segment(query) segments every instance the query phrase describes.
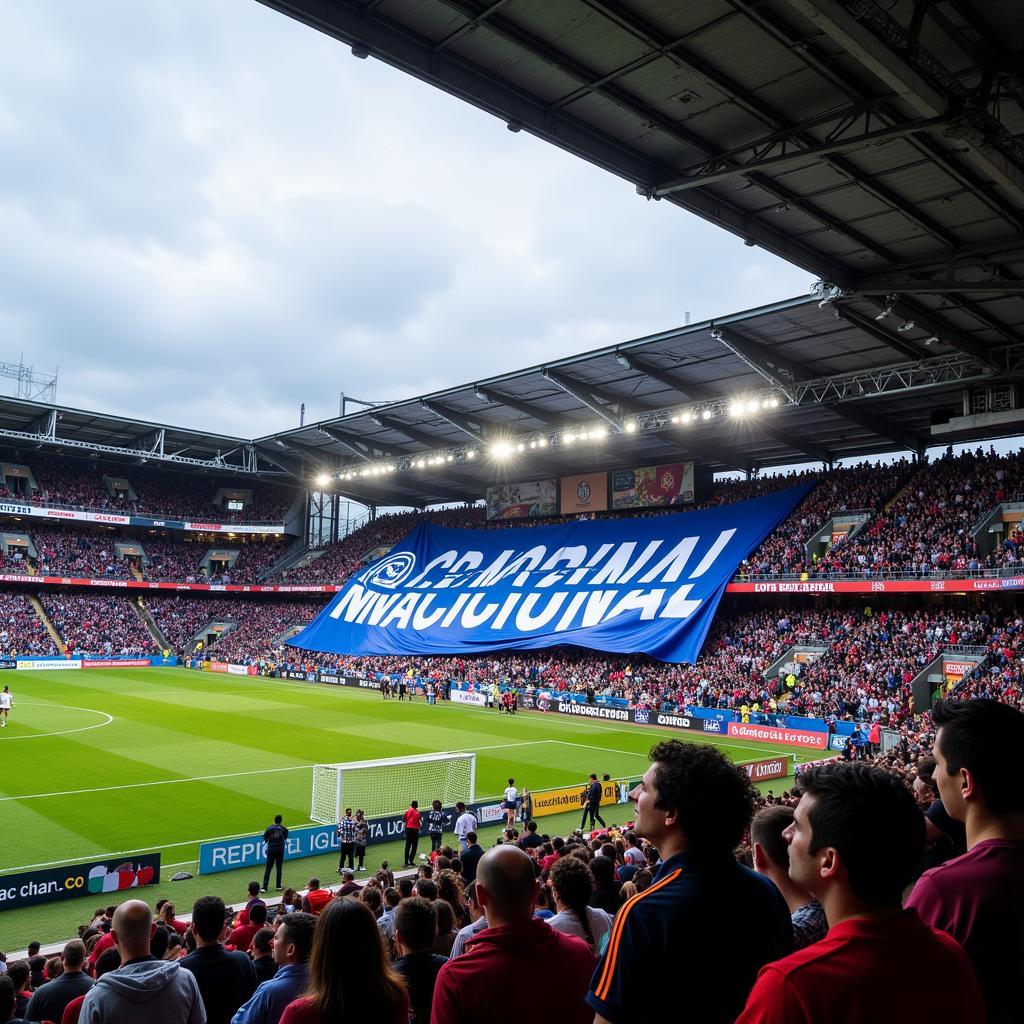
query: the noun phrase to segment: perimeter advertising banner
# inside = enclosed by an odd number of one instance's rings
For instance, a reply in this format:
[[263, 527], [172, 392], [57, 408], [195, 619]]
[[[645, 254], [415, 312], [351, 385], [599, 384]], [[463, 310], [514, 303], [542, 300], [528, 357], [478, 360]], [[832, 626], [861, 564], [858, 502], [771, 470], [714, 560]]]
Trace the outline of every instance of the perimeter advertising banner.
[[612, 509], [620, 509], [681, 505], [693, 502], [695, 497], [694, 462], [688, 462], [643, 467], [616, 471], [612, 475]]
[[818, 749], [826, 749], [828, 745], [828, 733], [822, 732], [756, 724], [728, 722], [727, 736], [764, 743], [783, 744]]
[[738, 566], [809, 492], [811, 483], [758, 498], [709, 510], [654, 517], [589, 521], [508, 531], [458, 530], [423, 522], [384, 557], [351, 578], [331, 604], [309, 626], [286, 643], [307, 650], [355, 655], [457, 655], [515, 649], [535, 649], [570, 644], [597, 650], [625, 653], [641, 652], [666, 662], [695, 662], [725, 588]]
[[486, 507], [488, 520], [509, 519], [551, 516], [557, 514], [557, 481], [552, 478], [537, 481], [509, 484], [487, 488]]
[[0, 875], [0, 911], [72, 898], [125, 892], [131, 889], [158, 883], [160, 879], [160, 853], [133, 856], [127, 861], [120, 860], [99, 862], [95, 861], [38, 871]]
[[606, 511], [608, 507], [608, 472], [601, 472], [561, 478], [560, 484], [561, 490], [561, 501], [560, 506], [562, 515], [580, 514], [589, 512]]
[[[582, 812], [585, 801], [586, 784], [582, 782], [575, 786], [542, 790], [531, 792], [534, 818], [570, 811]], [[630, 786], [627, 779], [608, 780], [602, 784], [601, 806], [627, 802]]]

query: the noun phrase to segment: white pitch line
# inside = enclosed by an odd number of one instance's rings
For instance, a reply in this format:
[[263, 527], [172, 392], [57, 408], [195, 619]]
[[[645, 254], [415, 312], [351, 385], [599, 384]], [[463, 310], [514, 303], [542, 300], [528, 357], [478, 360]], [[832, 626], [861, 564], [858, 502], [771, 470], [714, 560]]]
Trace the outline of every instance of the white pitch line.
[[84, 708], [60, 704], [48, 704], [44, 702], [18, 702], [22, 706], [36, 706], [49, 707], [53, 709], [63, 709], [76, 710], [88, 713], [100, 715], [107, 720], [91, 726], [47, 733], [5, 737], [1, 741], [8, 742], [23, 740], [49, 738], [77, 733], [107, 726], [113, 722], [113, 716], [95, 709]]
[[[0, 803], [5, 802], [34, 800], [55, 797], [90, 794], [113, 791], [163, 786], [276, 773], [314, 768], [313, 764], [300, 765], [186, 778], [165, 780], [72, 790], [0, 797]], [[559, 741], [537, 740], [516, 742], [479, 747], [469, 752], [527, 746]], [[446, 753], [457, 753], [450, 751]]]

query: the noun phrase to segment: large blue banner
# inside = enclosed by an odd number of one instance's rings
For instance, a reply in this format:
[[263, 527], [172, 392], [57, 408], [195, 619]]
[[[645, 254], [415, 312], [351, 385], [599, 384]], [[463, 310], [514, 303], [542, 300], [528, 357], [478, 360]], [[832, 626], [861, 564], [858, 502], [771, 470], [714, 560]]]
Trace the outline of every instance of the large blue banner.
[[384, 557], [352, 577], [331, 604], [309, 626], [287, 643], [308, 650], [357, 655], [452, 655], [572, 645], [619, 653], [641, 652], [667, 662], [695, 661], [724, 591], [738, 566], [810, 491], [811, 483], [745, 502], [694, 512], [502, 530], [460, 530], [422, 523]]

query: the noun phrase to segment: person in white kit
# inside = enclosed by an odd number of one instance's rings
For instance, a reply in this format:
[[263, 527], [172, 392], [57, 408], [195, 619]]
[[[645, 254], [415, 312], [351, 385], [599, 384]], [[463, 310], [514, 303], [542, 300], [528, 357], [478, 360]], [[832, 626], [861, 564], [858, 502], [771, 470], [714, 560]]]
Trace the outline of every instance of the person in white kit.
[[518, 791], [514, 784], [514, 778], [509, 778], [507, 787], [504, 791], [503, 809], [506, 811], [508, 827], [514, 827], [515, 815], [517, 805]]
[[9, 686], [4, 686], [2, 693], [0, 693], [0, 728], [6, 727], [9, 712], [13, 705], [13, 697], [9, 690]]
[[467, 833], [476, 831], [478, 824], [476, 816], [468, 810], [463, 802], [458, 802], [455, 807], [459, 815], [456, 821], [454, 831], [459, 843], [460, 853], [468, 848]]

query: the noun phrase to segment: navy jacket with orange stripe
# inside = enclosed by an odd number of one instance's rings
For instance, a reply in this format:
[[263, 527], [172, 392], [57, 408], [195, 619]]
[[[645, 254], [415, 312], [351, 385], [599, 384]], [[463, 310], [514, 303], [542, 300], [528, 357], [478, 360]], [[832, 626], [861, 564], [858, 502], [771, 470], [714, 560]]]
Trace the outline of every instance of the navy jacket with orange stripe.
[[[612, 1024], [662, 1024], [667, 1019], [693, 1020], [706, 1024], [731, 1024], [742, 1009], [762, 965], [788, 954], [792, 948], [792, 927], [788, 907], [773, 883], [737, 863], [731, 853], [701, 859], [682, 853], [663, 863], [649, 889], [626, 902], [616, 916], [608, 946], [593, 976], [587, 1003]], [[666, 1008], [678, 1007], [678, 1014], [666, 1016]]]

